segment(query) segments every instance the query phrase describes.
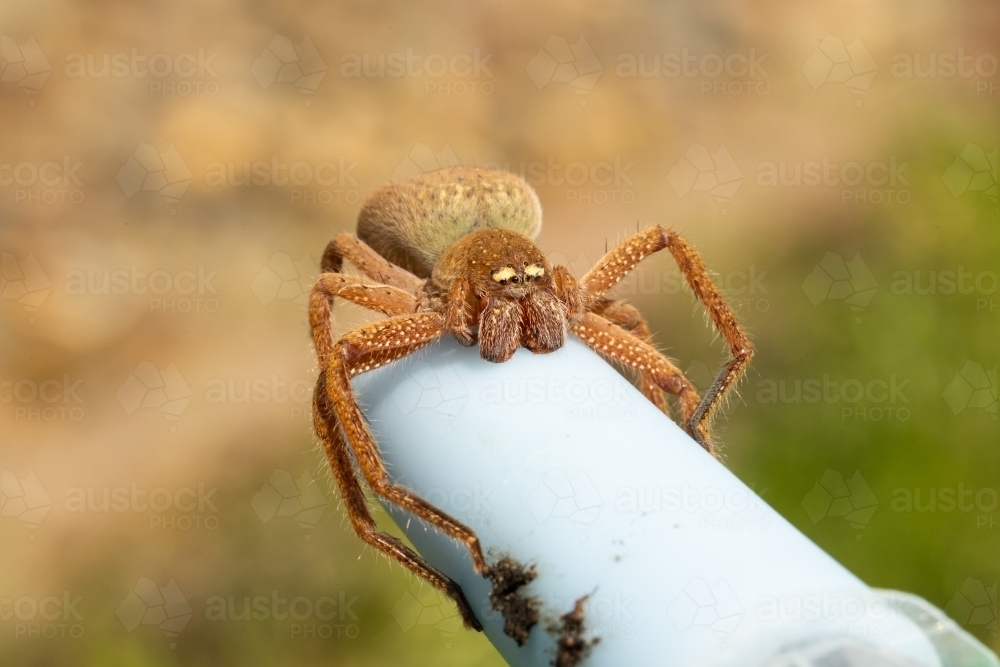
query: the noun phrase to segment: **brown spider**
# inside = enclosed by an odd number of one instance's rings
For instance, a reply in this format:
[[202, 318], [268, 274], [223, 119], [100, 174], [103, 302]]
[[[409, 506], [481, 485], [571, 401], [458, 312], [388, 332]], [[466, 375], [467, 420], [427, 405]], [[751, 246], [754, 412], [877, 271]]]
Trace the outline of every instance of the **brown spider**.
[[[669, 411], [663, 391], [677, 396], [685, 430], [714, 456], [709, 427], [714, 412], [745, 369], [754, 350], [695, 250], [675, 232], [656, 226], [637, 233], [609, 252], [578, 282], [565, 266], [552, 267], [532, 241], [541, 229], [541, 208], [533, 189], [519, 177], [503, 171], [456, 167], [415, 176], [377, 189], [364, 204], [358, 218], [358, 237], [341, 233], [327, 246], [322, 263], [323, 272], [311, 293], [309, 315], [320, 371], [314, 398], [314, 426], [323, 443], [354, 530], [366, 542], [396, 560], [455, 600], [468, 628], [482, 629], [460, 587], [392, 536], [377, 530], [352, 461], [352, 453], [369, 488], [382, 498], [404, 508], [468, 546], [476, 573], [487, 577], [491, 571], [474, 532], [418, 496], [391, 481], [351, 387], [350, 378], [405, 357], [449, 332], [466, 346], [478, 343], [483, 360], [503, 363], [522, 345], [537, 354], [560, 349], [569, 330], [601, 355], [637, 371], [644, 395], [662, 410]], [[678, 368], [652, 345], [648, 324], [634, 307], [604, 296], [645, 257], [665, 247], [673, 256], [693, 292], [728, 345], [731, 356], [702, 400]], [[361, 327], [333, 341], [331, 308], [334, 297], [341, 297], [390, 317]], [[346, 258], [369, 279], [339, 273]]]

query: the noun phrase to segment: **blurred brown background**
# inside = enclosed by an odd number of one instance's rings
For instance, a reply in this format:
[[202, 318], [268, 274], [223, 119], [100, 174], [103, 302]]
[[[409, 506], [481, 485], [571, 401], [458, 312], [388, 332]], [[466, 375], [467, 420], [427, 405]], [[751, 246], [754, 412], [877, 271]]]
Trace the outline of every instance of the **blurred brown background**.
[[[308, 410], [315, 365], [302, 306], [327, 240], [352, 226], [365, 195], [386, 180], [450, 164], [498, 165], [527, 175], [546, 209], [540, 245], [579, 274], [638, 225], [671, 224], [702, 250], [760, 349], [737, 400], [718, 424], [730, 468], [799, 528], [870, 584], [922, 594], [996, 650], [1000, 469], [997, 423], [998, 221], [997, 213], [998, 5], [988, 2], [863, 3], [454, 3], [14, 2], [0, 5], [3, 65], [0, 87], [0, 464], [1, 472], [0, 655], [15, 665], [502, 665], [485, 638], [462, 630], [452, 606], [352, 536], [311, 433]], [[707, 382], [723, 355], [667, 257], [654, 257], [618, 290], [648, 316], [659, 344], [698, 382]], [[369, 317], [357, 308], [337, 307], [343, 331]], [[247, 597], [261, 604], [242, 620]]]

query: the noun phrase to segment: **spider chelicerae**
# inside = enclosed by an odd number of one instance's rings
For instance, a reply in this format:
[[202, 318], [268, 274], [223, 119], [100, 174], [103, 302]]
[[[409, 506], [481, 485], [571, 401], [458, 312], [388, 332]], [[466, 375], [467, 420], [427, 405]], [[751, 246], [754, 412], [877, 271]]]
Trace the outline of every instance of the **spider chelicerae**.
[[[460, 587], [395, 538], [379, 530], [371, 514], [353, 461], [372, 493], [416, 515], [468, 547], [476, 573], [487, 577], [491, 572], [475, 532], [391, 479], [350, 384], [350, 378], [401, 359], [449, 333], [467, 347], [478, 344], [483, 360], [503, 363], [521, 346], [537, 354], [558, 350], [570, 333], [603, 356], [636, 371], [643, 394], [664, 412], [670, 412], [663, 392], [677, 396], [683, 427], [705, 450], [716, 455], [709, 430], [713, 414], [747, 367], [754, 349], [693, 248], [675, 232], [657, 225], [636, 233], [610, 251], [579, 280], [565, 267], [551, 265], [533, 241], [541, 229], [541, 208], [535, 192], [523, 179], [505, 171], [455, 167], [422, 174], [381, 187], [370, 196], [360, 211], [356, 236], [343, 233], [330, 242], [322, 259], [322, 273], [310, 296], [309, 315], [320, 371], [313, 404], [314, 427], [326, 451], [353, 528], [364, 541], [400, 563], [455, 600], [468, 628], [482, 629]], [[643, 259], [658, 250], [667, 249], [729, 348], [730, 356], [703, 398], [673, 363], [653, 346], [648, 324], [633, 306], [605, 295]], [[335, 296], [389, 316], [333, 339], [332, 312]], [[341, 273], [345, 258], [366, 277]]]

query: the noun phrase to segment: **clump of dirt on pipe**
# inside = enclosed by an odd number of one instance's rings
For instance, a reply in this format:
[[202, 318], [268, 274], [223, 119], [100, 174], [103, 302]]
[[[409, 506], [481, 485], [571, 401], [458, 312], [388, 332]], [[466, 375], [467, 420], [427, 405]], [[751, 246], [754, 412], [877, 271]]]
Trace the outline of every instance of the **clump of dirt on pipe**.
[[540, 601], [536, 598], [524, 595], [518, 591], [537, 577], [535, 567], [526, 567], [509, 556], [503, 556], [491, 569], [488, 576], [493, 583], [489, 596], [492, 607], [504, 616], [504, 632], [520, 646], [527, 641], [531, 629], [539, 620]]
[[577, 667], [588, 655], [593, 645], [597, 643], [600, 639], [585, 639], [584, 634], [584, 619], [585, 603], [589, 596], [584, 596], [577, 600], [573, 610], [560, 617], [560, 622], [549, 625], [548, 630], [557, 636], [557, 653], [551, 664], [555, 667]]

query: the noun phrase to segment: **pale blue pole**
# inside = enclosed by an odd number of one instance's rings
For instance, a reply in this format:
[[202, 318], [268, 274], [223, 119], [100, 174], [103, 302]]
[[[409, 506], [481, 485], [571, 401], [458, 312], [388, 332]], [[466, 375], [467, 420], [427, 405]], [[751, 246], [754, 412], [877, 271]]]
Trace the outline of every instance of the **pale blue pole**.
[[869, 588], [787, 522], [650, 403], [609, 365], [574, 338], [553, 355], [535, 355], [523, 349], [503, 364], [482, 361], [477, 351], [447, 338], [412, 357], [353, 380], [393, 478], [477, 531], [491, 563], [505, 554], [534, 567], [538, 577], [522, 590], [540, 603], [541, 619], [521, 648], [503, 632], [503, 620], [488, 602], [489, 582], [473, 572], [467, 549], [401, 510], [389, 508], [395, 519], [429, 562], [461, 584], [493, 644], [513, 667], [543, 667], [554, 663], [560, 618], [584, 598], [583, 638], [596, 641], [580, 664], [589, 667], [723, 667], [801, 667], [830, 664], [864, 667], [1000, 667], [994, 656], [946, 619], [926, 620], [937, 611], [916, 598], [888, 596]]

